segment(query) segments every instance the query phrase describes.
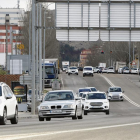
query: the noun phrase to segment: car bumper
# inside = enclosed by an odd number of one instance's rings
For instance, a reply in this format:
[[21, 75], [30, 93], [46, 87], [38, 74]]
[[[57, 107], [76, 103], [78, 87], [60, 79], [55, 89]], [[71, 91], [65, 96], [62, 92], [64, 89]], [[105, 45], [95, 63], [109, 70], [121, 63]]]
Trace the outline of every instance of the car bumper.
[[89, 113], [90, 112], [105, 112], [109, 110], [109, 108], [105, 108], [101, 107], [102, 108], [94, 108], [84, 109], [85, 111]]
[[78, 74], [78, 72], [69, 72], [67, 73], [74, 74]]
[[123, 96], [118, 97], [120, 96], [116, 97], [109, 96], [108, 99], [109, 100], [115, 100], [113, 101], [117, 100], [115, 101], [119, 100], [119, 101], [123, 100]]
[[53, 118], [66, 117], [71, 117], [75, 115], [75, 109], [69, 109], [67, 110], [61, 110], [61, 113], [51, 113], [52, 110], [39, 111], [39, 112], [38, 116], [44, 118], [50, 117]]
[[0, 118], [4, 117], [3, 116], [3, 107], [0, 107]]
[[93, 75], [93, 73], [83, 73], [83, 75]]

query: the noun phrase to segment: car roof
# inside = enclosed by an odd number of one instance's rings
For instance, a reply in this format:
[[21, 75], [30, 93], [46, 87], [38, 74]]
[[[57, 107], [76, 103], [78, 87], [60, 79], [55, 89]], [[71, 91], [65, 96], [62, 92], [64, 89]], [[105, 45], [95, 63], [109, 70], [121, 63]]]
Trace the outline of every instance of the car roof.
[[73, 92], [73, 90], [55, 90], [53, 91], [48, 91], [51, 92]]
[[94, 87], [85, 87], [88, 88], [96, 88]]
[[112, 86], [114, 87], [109, 87], [112, 88], [122, 88], [118, 86]]
[[95, 93], [98, 94], [96, 93], [103, 94], [101, 93], [107, 94], [105, 92], [101, 91], [98, 91], [94, 92], [90, 92], [87, 94], [91, 94]]

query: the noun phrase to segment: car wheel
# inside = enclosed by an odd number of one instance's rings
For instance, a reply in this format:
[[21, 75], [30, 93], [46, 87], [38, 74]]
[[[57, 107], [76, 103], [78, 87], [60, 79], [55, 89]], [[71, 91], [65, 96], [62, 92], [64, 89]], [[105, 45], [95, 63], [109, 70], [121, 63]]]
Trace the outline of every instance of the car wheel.
[[18, 122], [18, 111], [16, 107], [14, 118], [10, 120], [11, 122], [11, 124], [17, 124]]
[[67, 74], [70, 75], [70, 73]]
[[123, 101], [123, 100], [124, 99], [120, 100]]
[[72, 118], [72, 120], [76, 120], [77, 118], [77, 108], [75, 111], [75, 114]]
[[39, 121], [44, 121], [44, 118], [43, 118], [39, 116]]
[[82, 76], [85, 77], [85, 75]]
[[93, 73], [92, 76], [93, 78]]
[[84, 110], [84, 115], [87, 115], [87, 111]]
[[78, 73], [77, 74], [78, 76]]
[[80, 116], [78, 116], [78, 119], [83, 119], [83, 109]]
[[1, 118], [0, 124], [5, 125], [7, 124], [7, 112], [5, 108], [4, 107], [3, 115], [2, 120]]
[[106, 113], [106, 115], [109, 115], [109, 110], [107, 110]]
[[46, 118], [46, 121], [50, 121], [52, 119], [50, 118]]

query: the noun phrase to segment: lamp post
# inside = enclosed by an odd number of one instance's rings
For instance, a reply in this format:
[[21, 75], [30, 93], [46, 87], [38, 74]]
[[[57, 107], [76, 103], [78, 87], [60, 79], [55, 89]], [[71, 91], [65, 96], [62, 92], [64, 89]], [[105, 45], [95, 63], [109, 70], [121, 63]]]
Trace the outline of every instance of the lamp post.
[[10, 19], [9, 14], [6, 14], [5, 19], [6, 33], [6, 49], [5, 62], [5, 69], [7, 72], [7, 62], [8, 48], [8, 26], [10, 23]]

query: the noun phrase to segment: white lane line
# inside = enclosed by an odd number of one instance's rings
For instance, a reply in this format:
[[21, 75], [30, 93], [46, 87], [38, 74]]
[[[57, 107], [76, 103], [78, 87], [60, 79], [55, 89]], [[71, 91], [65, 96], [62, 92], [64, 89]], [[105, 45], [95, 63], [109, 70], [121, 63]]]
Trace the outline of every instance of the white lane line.
[[45, 133], [36, 133], [28, 134], [14, 135], [6, 135], [0, 136], [0, 140], [15, 140], [19, 139], [17, 140], [23, 139], [36, 137], [40, 136], [39, 137], [43, 136], [47, 136], [59, 134], [69, 133], [78, 132], [87, 131], [96, 130], [107, 129], [112, 128], [123, 127], [127, 126], [140, 125], [140, 122], [136, 122], [138, 123], [123, 124], [119, 125], [106, 126], [93, 128], [82, 129], [74, 130], [60, 131]]
[[[135, 106], [139, 108], [140, 108], [140, 105], [136, 103], [133, 101], [123, 93], [123, 97], [129, 102]], [[115, 86], [108, 78], [103, 75], [101, 75], [111, 86]]]

